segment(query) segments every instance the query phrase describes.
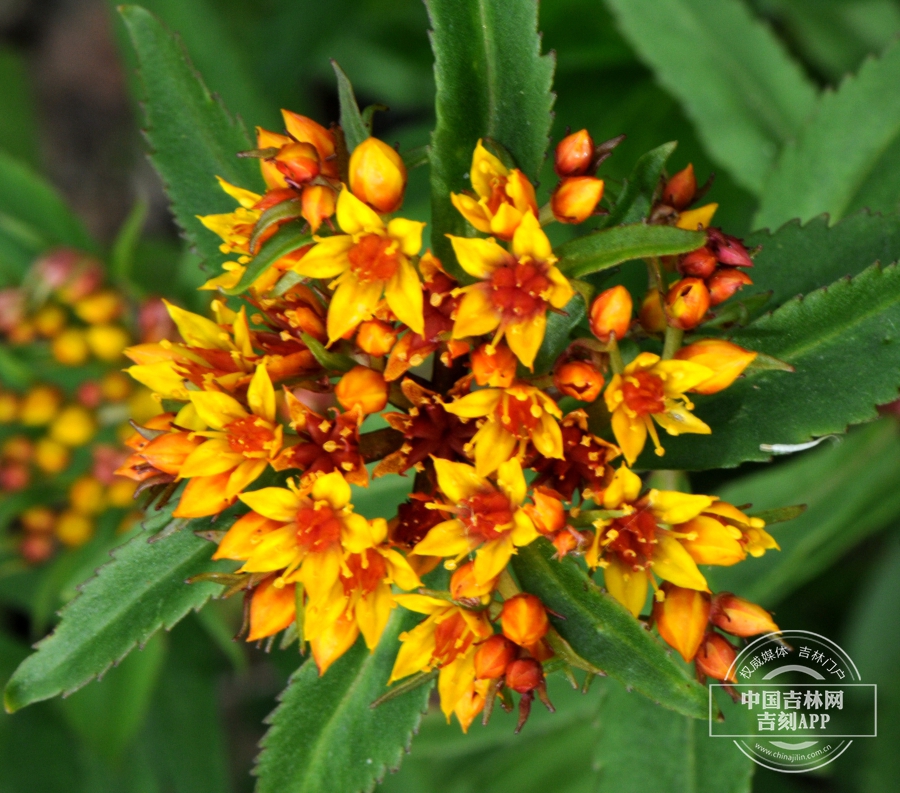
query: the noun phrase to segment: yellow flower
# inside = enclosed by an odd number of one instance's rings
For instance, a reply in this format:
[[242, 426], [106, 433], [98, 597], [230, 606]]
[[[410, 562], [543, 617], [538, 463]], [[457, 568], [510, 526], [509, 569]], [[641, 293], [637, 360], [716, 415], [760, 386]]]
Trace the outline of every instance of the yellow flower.
[[486, 476], [515, 454], [523, 456], [530, 440], [538, 451], [543, 457], [563, 459], [563, 435], [556, 420], [562, 417], [561, 411], [553, 400], [537, 388], [522, 384], [514, 384], [506, 389], [487, 388], [472, 392], [444, 406], [447, 411], [462, 418], [486, 418], [472, 440], [476, 471], [481, 476]]
[[463, 698], [471, 692], [475, 683], [474, 657], [477, 650], [477, 643], [493, 635], [493, 630], [485, 613], [468, 610], [441, 599], [423, 595], [397, 595], [395, 600], [406, 609], [428, 615], [424, 621], [411, 630], [400, 635], [401, 644], [389, 683], [415, 673], [439, 668], [438, 688], [442, 711], [448, 720]]
[[649, 432], [659, 456], [663, 454], [653, 420], [671, 435], [686, 433], [711, 434], [711, 429], [689, 411], [694, 407], [684, 393], [713, 376], [713, 371], [704, 365], [690, 361], [662, 360], [655, 354], [645, 352], [639, 354], [625, 369], [622, 375], [614, 375], [605, 392], [605, 400], [612, 417], [613, 433], [629, 464], [633, 463], [644, 447]]
[[[276, 421], [275, 392], [265, 366], [259, 364], [247, 390], [248, 412], [241, 403], [227, 394], [211, 391], [189, 391], [188, 395], [197, 417], [210, 429], [194, 432], [195, 436], [208, 438], [185, 459], [179, 470], [178, 477], [191, 479], [174, 514], [179, 517], [200, 517], [206, 514], [206, 490], [215, 489], [226, 502], [232, 503], [238, 494], [259, 477], [281, 449], [283, 429]], [[219, 491], [219, 486], [224, 480], [224, 489]]]
[[532, 369], [534, 360], [544, 338], [548, 305], [561, 310], [575, 294], [566, 277], [556, 267], [550, 244], [536, 217], [526, 212], [514, 233], [511, 253], [492, 240], [449, 236], [461, 268], [481, 282], [456, 290], [464, 295], [458, 309], [452, 333], [454, 339], [495, 333], [492, 344], [496, 345], [504, 335], [510, 348], [524, 365]]
[[238, 262], [245, 263], [250, 259], [249, 242], [256, 224], [262, 212], [253, 207], [262, 199], [261, 195], [229, 183], [220, 177], [216, 177], [222, 189], [240, 205], [232, 212], [197, 217], [205, 227], [217, 234], [223, 241], [219, 247], [224, 254], [237, 253], [240, 257]]
[[505, 568], [516, 548], [529, 545], [538, 535], [532, 520], [522, 506], [527, 493], [527, 487], [520, 463], [515, 459], [503, 463], [498, 470], [496, 486], [476, 472], [471, 466], [434, 457], [434, 465], [439, 488], [449, 503], [436, 507], [456, 516], [433, 527], [412, 551], [420, 556], [462, 557], [475, 550], [474, 579], [480, 585], [496, 577]]
[[529, 214], [536, 218], [538, 211], [534, 188], [522, 172], [517, 169], [508, 170], [498, 158], [488, 152], [479, 140], [473, 155], [470, 177], [476, 196], [465, 194], [450, 194], [453, 204], [466, 220], [479, 231], [497, 236], [505, 240], [511, 239], [525, 215]]

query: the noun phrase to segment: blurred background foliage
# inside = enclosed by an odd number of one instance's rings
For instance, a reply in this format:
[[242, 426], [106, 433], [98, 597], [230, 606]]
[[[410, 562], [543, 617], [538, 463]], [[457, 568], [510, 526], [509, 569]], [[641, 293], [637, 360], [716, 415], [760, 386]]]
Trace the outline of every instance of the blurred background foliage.
[[[585, 697], [555, 679], [550, 688], [560, 712], [552, 716], [538, 709], [519, 738], [503, 714], [464, 737], [430, 713], [401, 771], [384, 782], [384, 791], [706, 791], [894, 791], [899, 789], [900, 687], [896, 673], [900, 595], [900, 439], [895, 416], [890, 415], [836, 443], [775, 463], [693, 475], [694, 489], [762, 508], [805, 502], [811, 509], [778, 533], [783, 551], [716, 577], [717, 588], [732, 588], [774, 610], [780, 626], [817, 631], [840, 642], [858, 663], [864, 680], [880, 684], [880, 739], [856, 742], [838, 762], [799, 778], [758, 770], [704, 738], [705, 724], [690, 723], [600, 680]], [[669, 140], [680, 141], [670, 168], [693, 162], [700, 178], [717, 173], [710, 197], [721, 205], [717, 219], [727, 232], [743, 236], [756, 227], [754, 218], [789, 220], [792, 197], [774, 196], [764, 177], [784, 143], [798, 135], [818, 92], [835, 90], [870, 57], [886, 51], [900, 32], [900, 0], [545, 0], [540, 9], [545, 50], [557, 51], [555, 137], [586, 126], [597, 141], [628, 133], [602, 172], [614, 187], [643, 152]], [[205, 277], [178, 238], [161, 186], [147, 160], [139, 129], [140, 93], [130, 50], [112, 4], [99, 0], [0, 0], [0, 287], [16, 285], [35, 255], [63, 242], [115, 259], [116, 241], [136, 205], [144, 206], [141, 234], [128, 249], [135, 288], [202, 309], [203, 298], [193, 290]], [[250, 767], [274, 699], [299, 661], [293, 651], [266, 653], [231, 642], [238, 604], [215, 602], [66, 700], [41, 703], [11, 717], [0, 713], [0, 793], [147, 791], [211, 793], [251, 790]], [[338, 116], [330, 59], [336, 59], [354, 82], [361, 106], [380, 101], [391, 109], [375, 116], [375, 134], [406, 148], [426, 143], [433, 124], [433, 82], [426, 10], [419, 0], [147, 0], [143, 3], [179, 35], [202, 78], [246, 124], [280, 128], [278, 107], [290, 108], [326, 123]], [[52, 623], [54, 614], [123, 538], [111, 530], [39, 567], [24, 568], [7, 542], [0, 551], [0, 679], [5, 679]], [[872, 173], [843, 210], [862, 206], [895, 214], [900, 196], [899, 118]], [[753, 91], [761, 62], [779, 67], [780, 108], [757, 104]], [[405, 214], [424, 219], [428, 213], [427, 169], [412, 172]], [[833, 205], [804, 203], [804, 220]], [[3, 526], [11, 524], [15, 508], [0, 504]], [[660, 744], [681, 747], [681, 754], [654, 754]], [[361, 511], [377, 509], [377, 487]]]

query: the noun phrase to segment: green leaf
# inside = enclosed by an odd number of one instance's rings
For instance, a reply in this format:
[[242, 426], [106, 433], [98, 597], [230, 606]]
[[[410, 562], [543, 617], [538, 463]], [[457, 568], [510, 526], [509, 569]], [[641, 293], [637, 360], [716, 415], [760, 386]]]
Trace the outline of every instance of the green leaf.
[[666, 707], [693, 718], [707, 718], [709, 708], [706, 690], [695, 681], [690, 679], [669, 655], [661, 642], [656, 639], [622, 606], [597, 586], [574, 561], [566, 558], [559, 560], [553, 559], [554, 549], [546, 540], [539, 539], [513, 556], [513, 568], [523, 589], [539, 597], [550, 611], [564, 616], [560, 618], [550, 616], [553, 626], [581, 657], [616, 679]]
[[724, 391], [710, 396], [697, 396], [695, 414], [711, 427], [712, 435], [660, 436], [667, 453], [661, 459], [645, 448], [637, 467], [694, 470], [735, 466], [746, 461], [764, 461], [771, 458], [760, 445], [805, 443], [818, 436], [844, 432], [849, 425], [871, 420], [877, 416], [875, 406], [896, 400], [900, 383], [900, 268], [874, 265], [852, 279], [842, 279], [828, 287], [790, 301], [773, 312], [734, 332], [731, 338], [737, 345], [772, 356], [795, 367], [795, 373], [766, 369], [751, 371]]
[[779, 149], [800, 130], [816, 103], [816, 90], [774, 35], [739, 0], [605, 0], [619, 21], [619, 28], [656, 75], [663, 87], [679, 100], [710, 155], [730, 173], [739, 184], [755, 194], [761, 194], [765, 177]]
[[110, 262], [110, 274], [120, 286], [127, 287], [130, 282], [133, 269], [136, 252], [147, 216], [148, 206], [144, 200], [140, 199], [135, 204], [119, 230], [112, 247]]
[[357, 361], [344, 354], [330, 351], [318, 340], [306, 333], [301, 333], [302, 340], [319, 364], [328, 371], [339, 372], [346, 372], [358, 365]]
[[356, 147], [371, 135], [360, 111], [351, 82], [336, 61], [332, 60], [332, 65], [337, 79], [338, 93], [340, 108], [340, 123], [344, 136], [348, 154], [351, 154]]
[[467, 176], [478, 138], [490, 137], [505, 148], [528, 177], [535, 181], [544, 160], [551, 125], [553, 56], [540, 54], [540, 37], [537, 31], [537, 1], [531, 0], [425, 0], [432, 26], [431, 39], [435, 62], [437, 124], [431, 140], [432, 241], [436, 254], [457, 276], [460, 272], [446, 234], [466, 235], [466, 222], [452, 205], [449, 194], [471, 188]]
[[231, 570], [234, 564], [209, 561], [214, 546], [185, 529], [153, 543], [148, 543], [148, 533], [142, 533], [111, 553], [113, 560], [99, 570], [94, 578], [84, 584], [80, 595], [62, 610], [60, 623], [51, 635], [40, 642], [36, 651], [21, 664], [7, 685], [4, 697], [5, 708], [11, 712], [34, 702], [73, 692], [117, 663], [137, 645], [143, 646], [159, 628], [169, 629], [190, 611], [198, 609], [221, 589], [217, 585], [205, 583], [186, 585], [187, 578], [204, 570]]
[[151, 148], [151, 159], [162, 179], [171, 203], [175, 218], [192, 247], [208, 265], [218, 265], [228, 257], [219, 250], [220, 238], [202, 225], [197, 216], [231, 212], [236, 208], [234, 200], [222, 191], [216, 181], [216, 175], [240, 187], [262, 192], [264, 185], [256, 163], [249, 159], [237, 157], [237, 153], [252, 148], [252, 144], [242, 124], [231, 117], [221, 102], [212, 96], [190, 63], [179, 43], [151, 13], [137, 6], [123, 6], [120, 10], [138, 58], [140, 74], [144, 86], [146, 135]]
[[575, 294], [563, 309], [564, 315], [553, 312], [548, 314], [544, 338], [534, 362], [534, 372], [539, 375], [551, 370], [569, 343], [572, 330], [585, 318], [587, 313], [585, 299], [579, 294]]
[[666, 162], [677, 147], [677, 142], [668, 142], [646, 153], [638, 159], [619, 196], [614, 207], [608, 216], [602, 219], [601, 228], [642, 222], [649, 216]]
[[303, 220], [285, 223], [263, 246], [259, 252], [249, 263], [238, 284], [234, 287], [222, 290], [229, 295], [239, 295], [246, 291], [253, 283], [259, 277], [280, 258], [304, 246], [312, 241], [312, 235], [307, 231], [302, 231], [307, 226]]
[[884, 420], [854, 431], [841, 443], [831, 443], [762, 471], [740, 478], [717, 490], [716, 495], [733, 504], [752, 504], [751, 514], [801, 501], [809, 506], [805, 512], [789, 522], [776, 525], [769, 530], [781, 547], [781, 551], [768, 551], [763, 557], [726, 568], [714, 567], [704, 571], [713, 590], [729, 590], [771, 607], [827, 569], [867, 536], [896, 522], [900, 516], [900, 492], [895, 484], [900, 478], [900, 434], [896, 422]]
[[575, 278], [608, 269], [626, 261], [647, 257], [679, 254], [694, 250], [704, 244], [706, 237], [704, 232], [688, 231], [673, 227], [636, 223], [632, 225], [616, 226], [577, 238], [564, 244], [557, 249], [556, 253], [559, 258], [558, 267], [567, 277]]
[[255, 772], [259, 778], [257, 793], [281, 792], [352, 793], [371, 790], [387, 771], [398, 767], [426, 708], [431, 686], [425, 686], [374, 708], [369, 707], [383, 693], [398, 650], [398, 635], [418, 622], [421, 617], [398, 607], [394, 611], [376, 650], [370, 654], [360, 636], [355, 645], [321, 677], [312, 658], [297, 670], [280, 698], [280, 705], [269, 718], [271, 727], [261, 743], [263, 748]]
[[33, 96], [24, 59], [16, 50], [10, 47], [3, 47], [0, 51], [0, 106], [4, 110], [0, 116], [0, 149], [35, 168], [38, 164], [38, 134]]
[[797, 216], [804, 221], [824, 212], [830, 213], [833, 222], [862, 207], [878, 210], [895, 211], [900, 201], [900, 100], [896, 89], [900, 76], [900, 44], [894, 44], [880, 58], [866, 61], [857, 75], [846, 78], [837, 90], [824, 95], [815, 114], [793, 142], [785, 147], [765, 185], [760, 208], [755, 220], [756, 227], [774, 227]]

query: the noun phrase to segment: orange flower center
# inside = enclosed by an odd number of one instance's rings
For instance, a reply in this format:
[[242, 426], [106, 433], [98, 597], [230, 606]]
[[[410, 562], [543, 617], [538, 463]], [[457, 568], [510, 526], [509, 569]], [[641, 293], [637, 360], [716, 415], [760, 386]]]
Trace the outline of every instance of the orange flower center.
[[373, 549], [366, 549], [363, 553], [350, 555], [346, 560], [346, 564], [350, 571], [349, 577], [342, 573], [341, 580], [345, 593], [348, 597], [352, 592], [357, 591], [362, 595], [367, 595], [374, 591], [387, 576], [386, 564], [382, 555]]
[[340, 543], [342, 524], [332, 508], [327, 506], [321, 506], [317, 508], [303, 507], [297, 511], [296, 520], [296, 526], [297, 538], [300, 545], [310, 552], [321, 552], [327, 550], [332, 546]]
[[513, 510], [507, 497], [494, 489], [476, 494], [462, 502], [459, 518], [464, 524], [469, 535], [480, 539], [484, 542], [495, 539], [512, 526], [513, 522]]
[[472, 643], [474, 636], [464, 619], [459, 612], [455, 612], [437, 625], [435, 633], [435, 641], [434, 660], [439, 667], [449, 664], [468, 649]]
[[258, 457], [265, 456], [272, 452], [276, 436], [271, 425], [262, 418], [255, 416], [247, 416], [231, 422], [225, 426], [225, 430], [228, 434], [228, 441], [232, 450], [248, 457]]
[[612, 524], [606, 529], [605, 539], [609, 541], [607, 545], [608, 551], [618, 554], [620, 559], [635, 570], [646, 569], [656, 541], [657, 523], [651, 512], [645, 508], [641, 508], [635, 513], [626, 517], [613, 520]]
[[547, 303], [542, 296], [550, 286], [550, 282], [539, 265], [534, 262], [526, 260], [503, 265], [494, 270], [490, 280], [492, 304], [509, 319], [527, 318], [545, 312]]
[[501, 399], [495, 414], [496, 418], [504, 429], [520, 439], [526, 439], [530, 438], [538, 424], [543, 411], [538, 404], [536, 397], [528, 393], [524, 399], [519, 398], [522, 391], [512, 393], [506, 392]]
[[351, 248], [348, 254], [351, 270], [360, 282], [367, 283], [378, 281], [388, 281], [396, 272], [399, 265], [399, 255], [396, 249], [396, 242], [392, 239], [375, 234], [367, 234], [360, 239], [358, 243]]
[[506, 188], [508, 181], [507, 177], [496, 174], [490, 178], [490, 195], [487, 201], [487, 207], [493, 216], [503, 203], [510, 203], [506, 192]]
[[639, 415], [665, 412], [664, 393], [663, 381], [657, 376], [646, 372], [637, 372], [633, 374], [624, 376], [622, 388], [625, 405]]

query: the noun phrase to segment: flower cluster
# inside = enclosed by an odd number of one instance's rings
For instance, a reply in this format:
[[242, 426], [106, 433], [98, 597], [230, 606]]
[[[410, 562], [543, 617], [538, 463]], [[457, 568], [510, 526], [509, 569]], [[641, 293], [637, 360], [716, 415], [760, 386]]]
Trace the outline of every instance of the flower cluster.
[[132, 505], [133, 483], [115, 473], [123, 458], [122, 438], [129, 433], [128, 417], [143, 421], [159, 410], [148, 390], [135, 386], [120, 370], [124, 348], [140, 339], [157, 340], [171, 332], [171, 324], [162, 302], [153, 299], [135, 307], [121, 291], [105, 283], [102, 264], [86, 254], [70, 249], [51, 250], [35, 262], [19, 287], [0, 290], [0, 337], [10, 345], [10, 359], [28, 371], [28, 376], [0, 391], [0, 493], [18, 495], [17, 542], [20, 555], [31, 564], [49, 559], [57, 543], [74, 547], [90, 540], [100, 516], [111, 509], [126, 526], [135, 521]]
[[[725, 679], [722, 630], [740, 636], [775, 628], [767, 614], [729, 594], [712, 595], [699, 565], [730, 565], [777, 547], [761, 519], [713, 497], [647, 488], [632, 468], [650, 438], [661, 456], [660, 427], [671, 435], [715, 431], [693, 414], [692, 394], [712, 394], [731, 385], [756, 356], [720, 338], [692, 338], [683, 346], [682, 333], [699, 325], [752, 260], [741, 242], [709, 228], [705, 247], [671, 262], [650, 264], [656, 310], [648, 297], [636, 323], [631, 294], [620, 285], [593, 296], [590, 284], [571, 282], [543, 228], [550, 222], [578, 224], [601, 212], [604, 183], [595, 174], [618, 140], [596, 145], [586, 130], [567, 136], [556, 148], [555, 167], [560, 180], [543, 208], [531, 180], [488, 141], [478, 141], [470, 168], [471, 191], [449, 196], [474, 236], [448, 236], [455, 261], [441, 261], [422, 246], [424, 224], [394, 214], [401, 210], [408, 173], [400, 154], [372, 136], [348, 153], [342, 131], [285, 111], [285, 134], [259, 130], [257, 156], [268, 191], [261, 195], [222, 182], [239, 205], [233, 213], [202, 218], [233, 259], [204, 288], [221, 290], [210, 319], [168, 305], [181, 341], [160, 340], [128, 348], [132, 376], [153, 391], [167, 408], [130, 438], [132, 453], [120, 470], [147, 490], [177, 494], [176, 517], [197, 518], [229, 511], [236, 519], [220, 536], [215, 558], [241, 562], [228, 591], [246, 593], [246, 639], [256, 642], [286, 630], [308, 645], [322, 674], [360, 637], [371, 650], [378, 644], [396, 605], [425, 616], [401, 637], [391, 681], [437, 678], [442, 710], [457, 717], [464, 730], [498, 698], [506, 708], [518, 693], [521, 728], [535, 695], [547, 703], [544, 664], [565, 647], [538, 596], [521, 591], [509, 568], [512, 557], [532, 542], [551, 543], [557, 558], [581, 558], [591, 571], [601, 569], [607, 592], [637, 618], [647, 608], [661, 635], [704, 675]], [[650, 221], [706, 230], [715, 207], [688, 208], [698, 193], [690, 167], [664, 184]], [[535, 371], [551, 314], [564, 314], [575, 299], [585, 299], [590, 328], [579, 326], [549, 372]], [[405, 475], [412, 489], [395, 516], [365, 517], [354, 508], [372, 477]], [[271, 237], [286, 222], [299, 227], [301, 243], [256, 275], [241, 303], [229, 299]], [[626, 363], [620, 343], [631, 334], [635, 351]]]

